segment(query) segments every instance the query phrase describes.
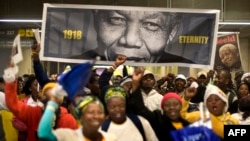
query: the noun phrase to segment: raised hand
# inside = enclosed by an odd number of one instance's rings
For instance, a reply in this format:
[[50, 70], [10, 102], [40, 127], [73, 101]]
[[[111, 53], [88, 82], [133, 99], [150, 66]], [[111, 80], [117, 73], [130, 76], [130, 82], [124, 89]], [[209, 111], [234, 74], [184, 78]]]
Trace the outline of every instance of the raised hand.
[[207, 77], [212, 78], [214, 77], [215, 71], [213, 70], [209, 70], [207, 73]]
[[197, 88], [193, 87], [189, 87], [185, 89], [184, 95], [184, 99], [188, 101], [189, 100], [193, 97], [194, 97], [197, 91]]
[[12, 59], [11, 60], [8, 66], [4, 71], [4, 73], [3, 77], [5, 81], [5, 82], [10, 83], [15, 81], [16, 80], [19, 69], [17, 65], [15, 64], [14, 63]]
[[40, 44], [37, 44], [36, 42], [31, 46], [32, 52], [32, 59], [35, 61], [39, 60]]
[[116, 57], [115, 64], [114, 62], [115, 67], [117, 67], [125, 63], [127, 57], [123, 55], [119, 55]]
[[135, 67], [132, 77], [133, 79], [133, 81], [139, 82], [143, 76], [145, 69], [144, 67]]
[[40, 44], [36, 43], [35, 43], [31, 46], [32, 52], [33, 53], [39, 53], [40, 51]]
[[136, 90], [139, 86], [140, 85], [140, 81], [143, 76], [145, 69], [144, 67], [135, 67], [134, 71], [132, 75], [133, 82], [132, 83], [132, 92], [131, 92], [132, 94], [135, 90], [136, 92]]

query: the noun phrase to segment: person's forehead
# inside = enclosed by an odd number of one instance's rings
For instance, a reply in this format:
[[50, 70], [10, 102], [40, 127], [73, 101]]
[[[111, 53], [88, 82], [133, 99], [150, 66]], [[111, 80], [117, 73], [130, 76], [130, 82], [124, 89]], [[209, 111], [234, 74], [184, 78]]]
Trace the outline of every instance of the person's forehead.
[[243, 88], [248, 88], [248, 85], [245, 83], [243, 83], [239, 85], [239, 88], [245, 87]]
[[86, 108], [86, 110], [92, 110], [93, 109], [102, 110], [102, 108], [100, 104], [101, 103], [99, 103], [95, 101], [90, 103], [89, 103]]
[[203, 79], [207, 77], [203, 74], [198, 77], [199, 79]]
[[167, 103], [177, 102], [178, 104], [179, 102], [176, 98], [172, 97], [170, 98], [169, 98], [165, 101], [165, 105]]
[[137, 16], [139, 19], [139, 17], [148, 18], [157, 18], [162, 17], [162, 18], [166, 16], [167, 14], [168, 16], [168, 14], [164, 12], [154, 11], [135, 11], [121, 10], [117, 10], [119, 11], [114, 11], [112, 12], [116, 12], [123, 15], [130, 16]]
[[208, 98], [209, 99], [213, 98], [217, 98], [221, 100], [222, 100], [219, 96], [215, 94], [211, 94]]
[[107, 104], [112, 104], [110, 105], [115, 104], [125, 103], [125, 99], [121, 97], [117, 96], [114, 96], [112, 97], [107, 100]]
[[150, 78], [154, 79], [154, 75], [152, 74], [147, 74], [143, 76], [142, 79]]
[[233, 51], [236, 47], [232, 44], [227, 44], [221, 47], [221, 51]]
[[185, 82], [185, 80], [180, 78], [178, 78], [174, 81], [183, 82]]

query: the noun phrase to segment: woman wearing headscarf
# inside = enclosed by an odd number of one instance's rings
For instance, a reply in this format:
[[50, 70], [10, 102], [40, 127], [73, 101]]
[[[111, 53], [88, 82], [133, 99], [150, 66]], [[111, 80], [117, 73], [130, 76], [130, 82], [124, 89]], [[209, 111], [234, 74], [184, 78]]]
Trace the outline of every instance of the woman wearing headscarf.
[[[223, 91], [216, 86], [211, 84], [208, 84], [205, 92], [204, 99], [204, 104], [207, 108], [210, 114], [209, 115], [212, 125], [212, 129], [216, 135], [217, 134], [222, 140], [224, 137], [224, 125], [240, 124], [239, 123], [239, 121], [235, 118], [228, 112], [227, 113], [228, 105], [228, 101], [227, 97]], [[190, 122], [194, 122], [199, 120], [200, 118], [200, 111], [188, 112], [187, 111], [191, 97], [195, 95], [195, 89], [193, 88], [188, 88], [185, 93], [184, 97], [182, 98], [182, 102], [183, 106], [181, 112], [182, 117], [185, 119]]]
[[82, 127], [79, 128], [75, 130], [69, 129], [60, 129], [52, 130], [53, 119], [55, 112], [58, 107], [58, 102], [57, 97], [51, 96], [51, 97], [50, 101], [49, 101], [44, 114], [39, 124], [38, 133], [38, 137], [39, 137], [41, 141], [45, 140], [46, 141], [70, 141], [68, 140], [77, 141], [115, 141], [115, 136], [111, 134], [101, 131], [99, 129], [105, 119], [104, 108], [102, 104], [98, 98], [94, 96], [90, 95], [85, 95], [87, 96], [80, 97], [76, 99], [75, 106], [75, 113], [77, 117], [78, 117], [82, 124]]
[[[118, 55], [115, 60], [113, 65], [110, 67], [106, 69], [104, 69], [104, 70], [101, 74], [99, 78], [99, 87], [101, 91], [100, 94], [100, 100], [104, 103], [105, 103], [104, 96], [105, 98], [105, 93], [107, 89], [111, 84], [110, 85], [111, 77], [113, 76], [114, 72], [118, 67], [126, 62], [126, 56], [122, 55]], [[126, 83], [122, 83], [121, 84], [119, 80], [119, 83], [114, 85], [119, 85], [118, 84], [120, 83], [120, 87], [121, 86], [122, 86]], [[126, 87], [126, 91], [129, 91], [131, 87], [131, 86]], [[104, 106], [106, 114], [107, 113], [106, 106], [105, 104]], [[131, 80], [130, 83], [132, 80], [131, 78]], [[124, 80], [123, 78], [122, 80]], [[128, 78], [127, 80], [129, 80]], [[113, 85], [115, 84], [112, 84]]]
[[117, 135], [118, 139], [118, 141], [125, 141], [129, 140], [138, 141], [158, 141], [158, 140], [151, 126], [148, 121], [144, 118], [143, 117], [132, 114], [127, 114], [126, 111], [126, 93], [125, 89], [120, 86], [110, 86], [107, 90], [105, 94], [105, 101], [108, 114], [108, 118], [107, 118], [102, 126], [102, 130], [104, 130], [110, 133]]

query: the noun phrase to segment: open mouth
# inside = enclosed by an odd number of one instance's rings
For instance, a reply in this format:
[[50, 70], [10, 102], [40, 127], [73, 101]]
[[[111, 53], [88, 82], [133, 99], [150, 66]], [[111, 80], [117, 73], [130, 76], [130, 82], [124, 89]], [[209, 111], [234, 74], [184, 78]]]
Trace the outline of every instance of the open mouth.
[[177, 112], [173, 111], [169, 112], [169, 115], [172, 116], [176, 116], [177, 114]]
[[113, 116], [116, 118], [121, 118], [122, 116], [122, 114], [120, 113], [118, 113]]
[[101, 124], [99, 120], [95, 120], [91, 122], [93, 124], [91, 125], [99, 126]]
[[213, 111], [217, 111], [218, 107], [217, 109], [217, 106], [213, 106], [212, 109]]
[[174, 116], [176, 115], [176, 112], [170, 112], [169, 115]]

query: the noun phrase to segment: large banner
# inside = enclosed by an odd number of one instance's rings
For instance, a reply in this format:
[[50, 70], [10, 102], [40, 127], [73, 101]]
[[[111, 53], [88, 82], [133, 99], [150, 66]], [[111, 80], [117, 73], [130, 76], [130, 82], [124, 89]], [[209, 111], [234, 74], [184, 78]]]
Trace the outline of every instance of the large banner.
[[236, 71], [241, 71], [243, 70], [242, 65], [240, 51], [240, 47], [239, 42], [238, 33], [235, 33], [226, 35], [221, 35], [218, 37], [217, 44], [216, 55], [215, 59], [214, 68], [216, 70], [220, 70], [224, 69], [228, 70], [233, 73], [238, 72]]
[[158, 65], [175, 65], [193, 67], [206, 67], [213, 68], [217, 35], [219, 15], [219, 10], [176, 9], [139, 7], [107, 6], [80, 5], [60, 4], [44, 4], [41, 43], [42, 48], [40, 56], [42, 60], [51, 61], [78, 63], [97, 58], [96, 64], [112, 64], [118, 54], [127, 55], [127, 60], [126, 64], [131, 65]]

